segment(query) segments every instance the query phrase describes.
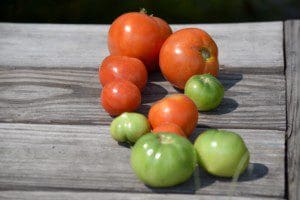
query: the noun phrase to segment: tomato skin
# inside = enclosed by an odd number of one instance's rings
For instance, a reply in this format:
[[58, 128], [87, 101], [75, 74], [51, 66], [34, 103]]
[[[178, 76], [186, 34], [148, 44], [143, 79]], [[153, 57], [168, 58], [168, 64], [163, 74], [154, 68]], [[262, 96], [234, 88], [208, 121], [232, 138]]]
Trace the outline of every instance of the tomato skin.
[[232, 177], [237, 176], [245, 171], [249, 163], [250, 155], [248, 150], [242, 138], [237, 134], [233, 132], [222, 130], [218, 130], [210, 129], [200, 134], [195, 141], [194, 146], [197, 152], [198, 160], [199, 165], [203, 168], [209, 173], [216, 176], [225, 177]]
[[179, 136], [175, 134], [168, 133], [164, 133], [152, 134], [150, 133], [142, 136], [135, 144], [132, 148], [131, 155], [131, 166], [137, 177], [141, 180], [146, 184], [153, 187], [168, 187], [176, 185], [181, 183], [187, 180], [192, 174], [196, 166], [197, 161], [195, 149], [194, 149], [192, 144], [186, 138]]
[[121, 79], [110, 82], [103, 87], [101, 94], [101, 102], [103, 107], [110, 115], [115, 116], [122, 114], [124, 112], [130, 112], [135, 110], [140, 106], [141, 102], [141, 95], [140, 91], [137, 86], [132, 83], [129, 81]]
[[110, 133], [113, 139], [114, 139], [119, 142], [124, 142], [133, 143], [137, 141], [142, 135], [150, 132], [150, 123], [149, 123], [147, 118], [143, 115], [138, 113], [128, 112], [124, 112], [113, 120], [110, 126]]
[[123, 55], [137, 58], [141, 60], [146, 66], [149, 72], [158, 69], [158, 58], [160, 49], [164, 41], [171, 35], [172, 31], [168, 24], [160, 18], [149, 16], [147, 14], [135, 12], [130, 12], [122, 15], [115, 19], [111, 26], [109, 30], [108, 37], [108, 46], [109, 50], [112, 55]]
[[159, 62], [160, 68], [165, 78], [172, 84], [179, 89], [183, 89], [187, 80], [192, 76], [198, 74], [204, 74], [208, 73], [214, 75], [212, 76], [217, 76], [219, 70], [218, 57], [218, 49], [216, 44], [209, 34], [204, 31], [200, 29], [194, 28], [187, 28], [178, 31], [172, 34], [164, 43], [161, 49], [159, 58]]
[[173, 123], [165, 123], [163, 124], [162, 124], [158, 126], [154, 129], [153, 128], [152, 133], [156, 134], [162, 132], [166, 132], [173, 133], [179, 135], [183, 137], [187, 137], [186, 136], [183, 130], [177, 125]]
[[198, 118], [198, 111], [196, 106], [193, 101], [186, 96], [182, 94], [174, 94], [160, 100], [152, 105], [149, 111], [148, 118], [151, 125], [154, 130], [158, 126], [164, 123], [174, 123], [178, 125], [184, 132], [187, 137], [191, 135], [197, 124]]
[[208, 111], [213, 109], [217, 107], [221, 102], [224, 96], [224, 88], [219, 80], [213, 76], [209, 74], [204, 74], [202, 75], [195, 75], [190, 78], [187, 82], [185, 86], [185, 90], [184, 93], [191, 99], [192, 99], [197, 106], [198, 110], [203, 111]]
[[116, 56], [110, 55], [104, 59], [100, 67], [99, 68], [99, 77], [100, 83], [104, 86], [112, 81], [116, 79], [125, 79], [132, 82], [133, 83], [142, 91], [142, 89], [146, 86], [148, 75], [147, 71], [145, 66], [139, 59], [125, 56]]

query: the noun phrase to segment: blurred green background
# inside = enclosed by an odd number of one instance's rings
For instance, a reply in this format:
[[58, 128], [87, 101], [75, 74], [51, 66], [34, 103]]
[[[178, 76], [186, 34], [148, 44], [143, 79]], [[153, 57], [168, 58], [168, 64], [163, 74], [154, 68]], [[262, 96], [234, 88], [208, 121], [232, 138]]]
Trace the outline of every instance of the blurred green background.
[[0, 21], [5, 22], [36, 22], [59, 23], [111, 23], [116, 17], [125, 12], [133, 11], [137, 11], [141, 8], [146, 8], [149, 14], [161, 17], [171, 23], [207, 23], [230, 22], [259, 21], [284, 20], [294, 18], [300, 18], [300, 0], [101, 0], [12, 0], [0, 0]]

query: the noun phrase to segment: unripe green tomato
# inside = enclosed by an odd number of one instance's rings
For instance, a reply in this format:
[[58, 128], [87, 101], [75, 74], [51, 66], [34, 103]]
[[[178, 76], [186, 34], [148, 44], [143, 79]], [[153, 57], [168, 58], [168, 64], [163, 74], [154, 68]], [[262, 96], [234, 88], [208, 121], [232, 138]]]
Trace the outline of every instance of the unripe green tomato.
[[110, 126], [110, 131], [112, 138], [119, 142], [126, 142], [133, 143], [137, 141], [142, 135], [151, 131], [150, 125], [147, 118], [144, 115], [137, 113], [124, 112], [124, 113], [117, 117], [113, 120]]
[[194, 146], [197, 152], [198, 160], [199, 165], [205, 169], [209, 173], [216, 176], [225, 177], [235, 177], [239, 175], [244, 172], [247, 167], [249, 163], [250, 157], [249, 152], [242, 138], [237, 134], [233, 132], [222, 130], [216, 130], [212, 129], [206, 131], [199, 135], [194, 144]]
[[208, 111], [213, 109], [217, 107], [221, 102], [223, 98], [224, 94], [224, 88], [218, 79], [213, 76], [209, 74], [204, 74], [202, 75], [195, 75], [190, 78], [186, 83], [184, 92], [189, 98], [193, 100], [197, 107], [199, 111]]
[[131, 165], [133, 170], [140, 180], [141, 180], [146, 184], [153, 187], [167, 187], [176, 185], [181, 183], [185, 181], [192, 175], [197, 163], [196, 153], [194, 148], [190, 141], [185, 138], [175, 134], [171, 133], [162, 133], [154, 134], [150, 133], [141, 137], [135, 144], [132, 149], [131, 156]]

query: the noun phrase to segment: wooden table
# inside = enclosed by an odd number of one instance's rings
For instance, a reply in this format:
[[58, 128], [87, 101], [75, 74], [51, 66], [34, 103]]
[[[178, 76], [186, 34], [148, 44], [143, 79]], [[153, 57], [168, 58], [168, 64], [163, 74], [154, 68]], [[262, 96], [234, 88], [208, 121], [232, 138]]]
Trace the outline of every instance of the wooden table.
[[[299, 199], [300, 165], [299, 101], [300, 97], [300, 21], [225, 24], [216, 24], [176, 25], [172, 26], [173, 30], [191, 26], [202, 28], [212, 35], [219, 47], [221, 68], [220, 79], [226, 90], [224, 99], [219, 108], [212, 112], [200, 113], [198, 127], [191, 139], [193, 141], [200, 132], [207, 128], [229, 129], [241, 134], [249, 148], [251, 155], [251, 163], [246, 173], [241, 176], [238, 182], [210, 176], [197, 168], [192, 178], [182, 185], [165, 189], [156, 189], [145, 186], [134, 175], [129, 165], [130, 149], [113, 141], [109, 134], [109, 123], [113, 120], [98, 103], [101, 87], [98, 82], [98, 65], [108, 53], [106, 45], [108, 25], [65, 25], [43, 24], [22, 24], [0, 23], [0, 199], [166, 199], [229, 199], [250, 199], [254, 198], [279, 199], [284, 198]], [[143, 93], [143, 104], [139, 111], [146, 114], [153, 102], [169, 94], [178, 92], [158, 73], [150, 75], [148, 86]]]

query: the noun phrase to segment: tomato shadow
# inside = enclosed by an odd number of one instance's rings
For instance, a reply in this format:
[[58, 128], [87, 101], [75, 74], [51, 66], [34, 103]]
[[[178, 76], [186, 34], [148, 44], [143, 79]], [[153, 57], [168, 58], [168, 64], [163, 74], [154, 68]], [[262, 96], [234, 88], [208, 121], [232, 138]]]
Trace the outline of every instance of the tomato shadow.
[[166, 81], [166, 80], [162, 74], [161, 71], [155, 71], [157, 72], [150, 73], [148, 78], [148, 82], [161, 82]]
[[211, 185], [217, 182], [224, 182], [233, 183], [231, 184], [250, 181], [256, 180], [262, 178], [268, 174], [268, 167], [263, 164], [259, 163], [250, 163], [247, 169], [243, 174], [239, 176], [237, 180], [233, 180], [232, 178], [226, 178], [216, 177], [209, 174], [201, 168], [197, 166], [192, 176], [185, 182], [176, 186], [164, 188], [156, 188], [145, 185], [147, 188], [153, 192], [158, 193], [177, 193], [194, 194], [200, 189], [202, 189]]
[[168, 92], [165, 88], [158, 84], [150, 82], [148, 82], [146, 86], [142, 92], [142, 104], [151, 103], [152, 103], [161, 99], [165, 97], [168, 93]]
[[199, 111], [199, 113], [202, 113], [208, 115], [221, 115], [233, 112], [235, 110], [236, 110], [239, 105], [238, 102], [233, 99], [228, 97], [224, 97], [220, 105], [215, 109], [211, 111]]
[[205, 180], [209, 182], [213, 181], [224, 182], [243, 182], [252, 181], [260, 179], [264, 177], [268, 174], [269, 170], [267, 166], [263, 164], [259, 163], [249, 163], [248, 167], [245, 171], [245, 172], [240, 175], [236, 180], [234, 180], [231, 178], [216, 177], [211, 175], [204, 171], [203, 170], [201, 174], [200, 172], [200, 180]]
[[128, 148], [130, 149], [132, 145], [133, 144], [130, 144], [126, 142], [118, 142], [118, 146], [119, 145], [123, 147]]
[[218, 77], [218, 78], [222, 84], [224, 88], [225, 92], [226, 91], [233, 87], [234, 86], [243, 79], [243, 74], [237, 73], [220, 73]]
[[209, 179], [210, 180], [202, 179], [202, 177], [198, 174], [202, 174], [199, 169], [197, 166], [193, 174], [188, 180], [183, 183], [176, 186], [169, 187], [165, 188], [156, 188], [146, 185], [145, 186], [153, 192], [158, 193], [172, 193], [195, 194], [198, 189], [211, 185], [214, 181], [215, 180]]

